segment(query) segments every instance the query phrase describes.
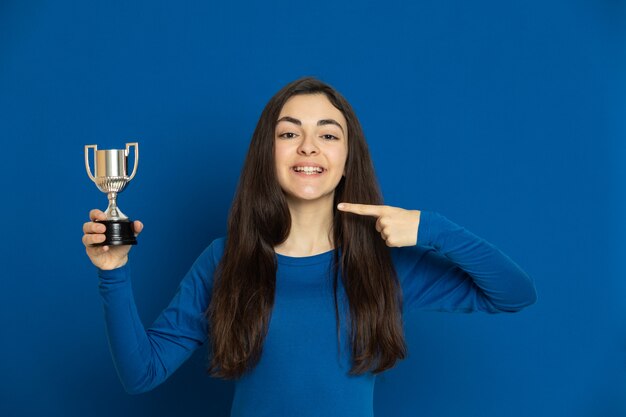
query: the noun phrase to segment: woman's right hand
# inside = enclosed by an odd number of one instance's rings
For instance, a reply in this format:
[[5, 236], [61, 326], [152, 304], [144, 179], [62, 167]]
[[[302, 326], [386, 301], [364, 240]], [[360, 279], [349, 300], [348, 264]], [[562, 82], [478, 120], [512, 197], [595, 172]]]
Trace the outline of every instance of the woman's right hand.
[[[89, 216], [92, 221], [84, 223], [83, 228], [84, 235], [82, 241], [86, 248], [86, 252], [93, 264], [97, 267], [103, 270], [109, 270], [118, 268], [126, 264], [128, 260], [128, 254], [132, 245], [106, 246], [88, 246], [91, 244], [100, 243], [105, 240], [105, 235], [106, 225], [98, 223], [93, 220], [107, 220], [105, 215], [101, 210], [95, 209], [90, 211]], [[142, 231], [143, 225], [140, 221], [135, 220], [133, 225], [136, 237]]]

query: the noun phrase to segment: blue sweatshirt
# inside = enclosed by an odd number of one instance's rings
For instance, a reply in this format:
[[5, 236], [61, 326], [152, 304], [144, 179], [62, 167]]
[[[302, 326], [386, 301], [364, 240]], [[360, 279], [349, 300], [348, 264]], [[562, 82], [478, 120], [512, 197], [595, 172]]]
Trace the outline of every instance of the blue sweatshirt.
[[[265, 416], [373, 416], [373, 394], [375, 375], [368, 373], [357, 376], [347, 375], [350, 368], [349, 330], [345, 317], [341, 317], [341, 354], [338, 355], [331, 268], [333, 250], [304, 258], [276, 254], [277, 262], [275, 303], [261, 358], [256, 367], [237, 381], [231, 411], [232, 417]], [[432, 310], [454, 312], [514, 312], [534, 303], [536, 299], [534, 284], [527, 274], [507, 256], [491, 244], [433, 211], [421, 211], [417, 246], [390, 249], [403, 293], [403, 313], [414, 310]], [[151, 390], [163, 382], [199, 347], [207, 343], [207, 321], [203, 314], [209, 305], [212, 289], [213, 273], [224, 251], [225, 237], [213, 241], [199, 256], [181, 282], [173, 299], [146, 331], [138, 315], [132, 291], [130, 262], [114, 270], [99, 270], [99, 290], [103, 300], [107, 335], [115, 367], [127, 393], [139, 393]], [[340, 311], [348, 311], [343, 288], [339, 279], [338, 297]]]

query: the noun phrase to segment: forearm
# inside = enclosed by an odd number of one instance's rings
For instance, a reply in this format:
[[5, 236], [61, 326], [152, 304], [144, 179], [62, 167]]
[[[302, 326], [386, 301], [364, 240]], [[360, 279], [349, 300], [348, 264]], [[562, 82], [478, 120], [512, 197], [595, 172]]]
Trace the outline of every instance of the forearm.
[[158, 379], [154, 364], [154, 355], [150, 340], [139, 317], [134, 299], [131, 283], [130, 265], [128, 263], [120, 268], [108, 271], [98, 269], [98, 275], [100, 279], [99, 289], [103, 302], [106, 332], [114, 364], [123, 386], [128, 393], [138, 393], [147, 391], [153, 387]]

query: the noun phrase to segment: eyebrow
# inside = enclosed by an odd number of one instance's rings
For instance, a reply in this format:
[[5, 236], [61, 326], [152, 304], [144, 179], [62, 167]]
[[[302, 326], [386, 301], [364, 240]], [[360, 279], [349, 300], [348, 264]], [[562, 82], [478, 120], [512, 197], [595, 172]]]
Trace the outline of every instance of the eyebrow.
[[[340, 123], [333, 119], [322, 119], [317, 122], [317, 126], [322, 126], [330, 124], [338, 126], [344, 134], [345, 134], [344, 130]], [[285, 116], [277, 120], [277, 124], [278, 123], [282, 121], [286, 121], [295, 124], [299, 126], [302, 126], [302, 122], [299, 120], [289, 116]]]

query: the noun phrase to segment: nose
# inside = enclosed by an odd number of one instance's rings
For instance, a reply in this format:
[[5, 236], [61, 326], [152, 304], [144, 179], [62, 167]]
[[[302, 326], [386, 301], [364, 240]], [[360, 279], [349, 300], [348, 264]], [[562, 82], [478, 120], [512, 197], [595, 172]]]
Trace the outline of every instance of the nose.
[[301, 142], [298, 148], [298, 153], [302, 155], [310, 155], [319, 153], [319, 150], [316, 145], [314, 141], [314, 135], [310, 134], [304, 134]]

